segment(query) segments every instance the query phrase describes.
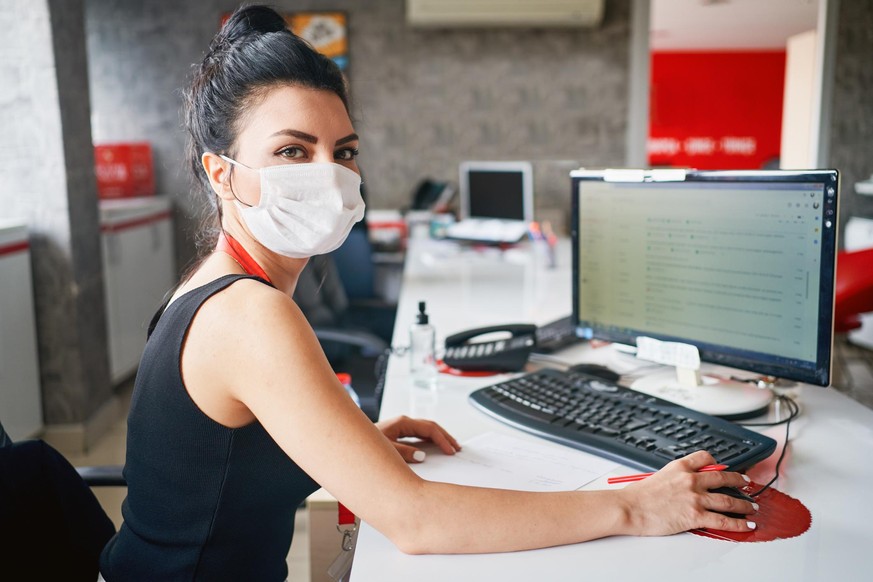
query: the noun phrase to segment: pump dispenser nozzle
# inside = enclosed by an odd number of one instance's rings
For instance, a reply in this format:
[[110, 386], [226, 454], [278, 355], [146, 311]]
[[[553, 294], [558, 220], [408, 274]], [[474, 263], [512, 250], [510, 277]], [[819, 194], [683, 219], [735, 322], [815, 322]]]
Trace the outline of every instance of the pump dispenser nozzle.
[[426, 311], [426, 304], [423, 300], [418, 303], [418, 309], [419, 311], [417, 315], [417, 320], [416, 320], [418, 324], [429, 324], [429, 317]]

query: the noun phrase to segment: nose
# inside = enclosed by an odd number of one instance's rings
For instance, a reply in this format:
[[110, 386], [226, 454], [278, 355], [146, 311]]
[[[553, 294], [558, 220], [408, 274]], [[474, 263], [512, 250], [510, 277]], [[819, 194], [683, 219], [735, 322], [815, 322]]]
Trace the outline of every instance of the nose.
[[313, 157], [312, 161], [316, 163], [335, 163], [334, 152], [332, 148], [328, 148], [318, 147], [313, 153]]

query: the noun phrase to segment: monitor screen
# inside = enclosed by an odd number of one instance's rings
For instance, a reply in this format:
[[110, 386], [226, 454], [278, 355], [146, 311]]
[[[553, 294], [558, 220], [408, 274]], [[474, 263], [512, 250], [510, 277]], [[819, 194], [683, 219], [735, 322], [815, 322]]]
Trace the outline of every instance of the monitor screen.
[[532, 173], [531, 164], [527, 162], [463, 162], [460, 169], [460, 186], [462, 206], [462, 213], [465, 218], [489, 218], [530, 221], [533, 217], [532, 204]]
[[821, 385], [830, 383], [836, 238], [838, 176], [836, 171], [673, 172], [663, 181], [658, 171], [617, 174], [613, 180], [608, 172], [573, 172], [573, 311], [579, 336], [635, 345], [639, 336], [696, 345], [702, 360], [773, 376]]

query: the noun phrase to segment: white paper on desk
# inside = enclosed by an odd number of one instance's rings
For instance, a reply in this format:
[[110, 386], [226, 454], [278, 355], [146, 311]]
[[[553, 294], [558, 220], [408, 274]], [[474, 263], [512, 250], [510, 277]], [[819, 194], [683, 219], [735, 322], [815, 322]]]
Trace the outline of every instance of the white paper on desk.
[[545, 441], [541, 443], [496, 433], [485, 433], [462, 443], [462, 451], [450, 456], [435, 452], [428, 455], [426, 462], [412, 466], [418, 475], [425, 479], [463, 485], [527, 491], [568, 491], [580, 488], [617, 467], [616, 463], [587, 453]]

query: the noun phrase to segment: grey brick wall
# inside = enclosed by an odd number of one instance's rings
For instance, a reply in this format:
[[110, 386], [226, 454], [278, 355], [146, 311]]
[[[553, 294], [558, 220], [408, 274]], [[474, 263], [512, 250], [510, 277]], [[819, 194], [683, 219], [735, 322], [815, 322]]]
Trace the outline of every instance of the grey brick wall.
[[861, 216], [873, 218], [873, 197], [855, 194], [854, 185], [857, 181], [869, 179], [873, 171], [873, 3], [868, 0], [839, 0], [839, 16], [835, 63], [831, 124], [830, 164], [841, 171], [841, 219], [844, 223], [851, 216]]
[[[615, 165], [624, 163], [628, 94], [629, 0], [609, 0], [604, 25], [592, 30], [420, 30], [406, 26], [404, 0], [300, 0], [271, 2], [281, 10], [331, 9], [348, 12], [350, 43], [350, 80], [356, 129], [362, 137], [360, 162], [372, 208], [394, 208], [409, 205], [412, 189], [422, 177], [457, 180], [457, 164], [464, 159], [534, 159], [539, 210], [566, 213], [569, 187], [568, 171], [577, 165]], [[189, 194], [189, 183], [183, 167], [183, 139], [179, 115], [179, 89], [185, 85], [190, 65], [202, 57], [223, 12], [232, 10], [238, 3], [219, 0], [184, 2], [165, 0], [87, 0], [86, 9], [94, 139], [104, 141], [142, 139], [153, 142], [159, 190], [177, 197], [180, 262], [191, 256], [191, 234], [200, 202]]]

